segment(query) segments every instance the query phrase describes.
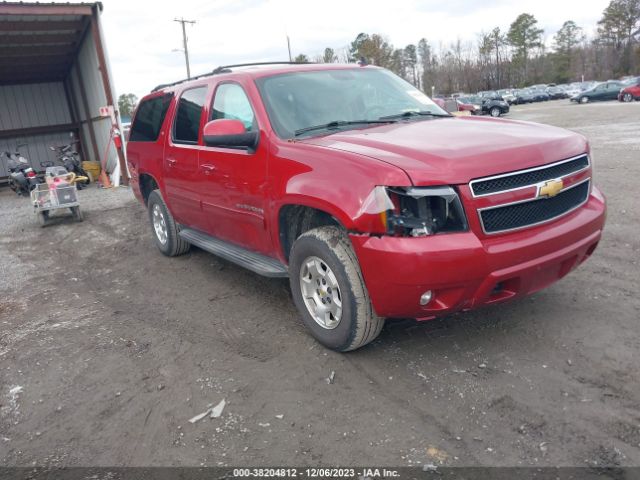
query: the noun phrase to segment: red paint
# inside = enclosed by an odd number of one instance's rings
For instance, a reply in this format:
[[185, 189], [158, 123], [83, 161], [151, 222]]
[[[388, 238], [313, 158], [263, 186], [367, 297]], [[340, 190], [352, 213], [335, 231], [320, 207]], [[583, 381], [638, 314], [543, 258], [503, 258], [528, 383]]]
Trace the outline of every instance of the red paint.
[[[278, 214], [285, 205], [304, 205], [324, 211], [339, 221], [348, 231], [377, 314], [385, 316], [427, 318], [511, 299], [537, 291], [567, 274], [592, 253], [601, 236], [605, 214], [605, 200], [595, 187], [586, 204], [568, 215], [542, 225], [490, 236], [483, 234], [476, 209], [509, 201], [517, 201], [533, 194], [530, 188], [474, 199], [467, 183], [472, 179], [544, 165], [589, 152], [585, 137], [556, 127], [504, 119], [461, 117], [380, 125], [305, 138], [297, 141], [279, 139], [272, 129], [254, 80], [260, 77], [302, 70], [356, 68], [377, 68], [339, 65], [291, 65], [242, 69], [231, 73], [216, 75], [167, 88], [144, 98], [175, 93], [157, 142], [129, 142], [127, 148], [135, 196], [142, 198], [138, 182], [141, 174], [153, 176], [177, 222], [287, 262], [280, 241]], [[455, 185], [461, 197], [469, 225], [468, 232], [415, 238], [370, 235], [378, 216], [360, 213], [363, 200], [378, 186]], [[261, 137], [256, 152], [204, 146], [202, 132], [238, 134], [242, 123], [228, 120], [207, 123], [215, 88], [222, 82], [235, 82], [242, 86], [252, 105]], [[197, 145], [175, 145], [171, 140], [171, 128], [176, 99], [186, 87], [209, 86]], [[435, 290], [435, 299], [426, 307], [419, 307], [418, 299], [424, 290]], [[564, 179], [567, 186], [591, 176], [590, 169]], [[503, 285], [501, 291], [493, 291], [498, 281]]]
[[217, 119], [219, 120], [214, 120], [205, 124], [203, 132], [203, 136], [216, 135], [232, 135], [245, 133], [246, 129], [241, 121], [232, 119]]
[[638, 84], [630, 86], [627, 87], [621, 90], [618, 96], [619, 101], [623, 101], [623, 99], [624, 95], [628, 93], [631, 94], [634, 100], [640, 100], [640, 83], [638, 83]]

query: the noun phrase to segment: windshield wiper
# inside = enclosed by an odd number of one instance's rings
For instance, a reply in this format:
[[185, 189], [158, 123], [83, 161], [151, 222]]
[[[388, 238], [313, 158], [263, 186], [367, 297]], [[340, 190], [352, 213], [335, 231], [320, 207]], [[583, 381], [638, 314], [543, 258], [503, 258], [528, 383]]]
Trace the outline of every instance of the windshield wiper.
[[364, 124], [384, 124], [393, 123], [393, 119], [387, 119], [382, 118], [375, 120], [355, 120], [351, 121], [339, 120], [332, 121], [324, 124], [302, 128], [294, 131], [294, 136], [298, 136], [304, 133], [319, 130], [332, 129], [336, 129], [344, 126]]
[[417, 111], [409, 110], [404, 112], [392, 115], [384, 116], [379, 118], [379, 120], [384, 120], [399, 119], [408, 118], [416, 116], [444, 117], [453, 117], [449, 114], [443, 114], [435, 112], [425, 111]]

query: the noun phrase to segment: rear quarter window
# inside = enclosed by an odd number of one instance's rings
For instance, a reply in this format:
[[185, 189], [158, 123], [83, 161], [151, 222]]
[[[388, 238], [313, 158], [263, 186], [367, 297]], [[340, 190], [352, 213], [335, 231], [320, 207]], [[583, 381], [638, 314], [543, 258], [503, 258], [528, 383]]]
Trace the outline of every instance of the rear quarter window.
[[129, 140], [131, 142], [155, 142], [157, 139], [172, 98], [171, 94], [152, 98], [142, 101], [137, 110], [131, 129]]

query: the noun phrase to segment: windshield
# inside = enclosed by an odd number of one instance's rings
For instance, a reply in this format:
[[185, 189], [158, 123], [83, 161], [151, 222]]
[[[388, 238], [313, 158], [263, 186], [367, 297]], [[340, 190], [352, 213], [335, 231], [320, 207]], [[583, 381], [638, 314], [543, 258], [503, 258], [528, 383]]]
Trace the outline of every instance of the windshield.
[[[281, 138], [286, 139], [294, 137], [297, 132], [313, 127], [332, 124], [324, 130], [329, 130], [366, 127], [368, 123], [407, 112], [422, 112], [443, 115], [448, 114], [422, 92], [387, 70], [362, 67], [357, 69], [347, 69], [301, 72], [296, 72], [260, 78], [256, 82], [272, 125], [277, 135]], [[305, 133], [308, 135], [323, 133], [322, 129], [314, 128]], [[434, 118], [428, 115], [408, 117], [412, 119]]]

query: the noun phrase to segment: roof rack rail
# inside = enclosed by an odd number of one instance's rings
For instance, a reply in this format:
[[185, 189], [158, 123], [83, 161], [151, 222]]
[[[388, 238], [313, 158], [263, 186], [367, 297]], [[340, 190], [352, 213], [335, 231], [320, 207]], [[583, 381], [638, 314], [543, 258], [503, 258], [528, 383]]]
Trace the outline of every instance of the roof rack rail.
[[214, 75], [226, 73], [230, 73], [232, 68], [251, 66], [278, 65], [284, 64], [285, 65], [312, 64], [316, 62], [303, 62], [281, 61], [276, 61], [272, 62], [258, 62], [238, 64], [220, 66], [209, 72], [190, 78], [180, 80], [172, 83], [162, 84], [157, 86], [150, 91], [153, 92], [189, 81], [194, 80]]
[[286, 65], [307, 64], [312, 64], [316, 62], [304, 62], [282, 61], [275, 61], [273, 62], [256, 62], [239, 64], [220, 66], [213, 70], [212, 74], [223, 73], [228, 73], [232, 67], [233, 68], [251, 66], [279, 65], [282, 64]]

